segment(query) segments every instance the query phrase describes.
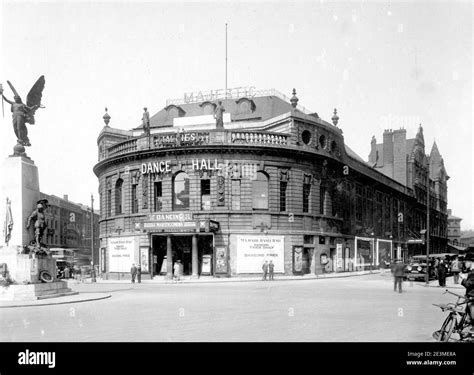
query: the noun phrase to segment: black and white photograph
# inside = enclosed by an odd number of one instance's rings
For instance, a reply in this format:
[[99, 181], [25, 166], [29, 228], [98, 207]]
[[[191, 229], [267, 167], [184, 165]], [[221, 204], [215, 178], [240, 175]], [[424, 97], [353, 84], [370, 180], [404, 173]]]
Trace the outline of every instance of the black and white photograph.
[[[53, 373], [104, 355], [110, 363], [118, 359], [106, 349], [115, 344], [134, 355], [122, 361], [133, 363], [146, 354], [154, 369], [166, 360], [162, 350], [182, 351], [172, 359], [184, 363], [184, 353], [200, 345], [211, 345], [192, 369], [210, 367], [216, 352], [248, 349], [285, 351], [299, 363], [297, 352], [312, 351], [316, 362], [330, 358], [333, 365], [365, 368], [365, 361], [413, 372], [473, 373], [474, 324], [473, 5], [472, 1], [330, 0], [167, 1], [3, 0], [0, 4], [1, 34], [0, 89], [2, 100], [0, 135], [0, 344], [5, 360], [0, 361], [0, 374], [41, 371]], [[277, 352], [271, 364], [278, 367]]]

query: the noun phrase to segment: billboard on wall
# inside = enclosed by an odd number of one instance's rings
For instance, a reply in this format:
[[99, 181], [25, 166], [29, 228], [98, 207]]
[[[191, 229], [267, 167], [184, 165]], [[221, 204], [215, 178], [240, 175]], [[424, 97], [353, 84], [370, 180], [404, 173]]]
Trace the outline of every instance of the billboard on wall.
[[133, 263], [135, 263], [134, 255], [135, 249], [135, 237], [121, 237], [119, 238], [109, 238], [108, 241], [109, 268], [109, 272], [130, 272], [131, 267]]
[[284, 236], [260, 235], [237, 235], [237, 273], [262, 273], [262, 266], [265, 261], [271, 261], [275, 265], [274, 270], [275, 273], [284, 273]]

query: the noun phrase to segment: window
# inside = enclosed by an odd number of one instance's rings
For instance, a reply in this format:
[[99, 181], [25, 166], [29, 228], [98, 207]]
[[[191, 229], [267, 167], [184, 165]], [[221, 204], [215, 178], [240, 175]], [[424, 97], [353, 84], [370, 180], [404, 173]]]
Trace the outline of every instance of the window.
[[112, 212], [112, 190], [110, 189], [108, 190], [107, 191], [107, 195], [106, 208], [107, 216], [111, 216]]
[[287, 185], [287, 181], [280, 181], [280, 211], [286, 211], [286, 197]]
[[252, 186], [253, 208], [256, 209], [268, 209], [268, 201], [269, 187], [268, 178], [266, 174], [262, 172], [257, 172], [256, 179], [252, 181]]
[[137, 184], [133, 184], [132, 187], [132, 198], [131, 196], [132, 202], [132, 213], [138, 213], [138, 205], [137, 188]]
[[326, 190], [324, 186], [321, 186], [320, 189], [320, 193], [319, 208], [319, 212], [322, 216], [324, 213], [324, 206]]
[[160, 181], [154, 183], [154, 211], [161, 211], [162, 209], [162, 182]]
[[311, 134], [308, 130], [304, 130], [302, 133], [302, 140], [304, 144], [308, 145], [311, 141]]
[[240, 204], [241, 180], [234, 179], [232, 180], [231, 181], [231, 198], [232, 210], [240, 210]]
[[310, 202], [310, 198], [311, 184], [303, 184], [303, 211], [304, 213], [308, 213], [309, 212]]
[[204, 210], [210, 210], [211, 208], [211, 187], [210, 180], [208, 179], [202, 179], [201, 182], [201, 209]]
[[122, 193], [123, 180], [122, 179], [118, 179], [116, 183], [115, 190], [115, 214], [117, 215], [122, 213], [123, 204]]
[[184, 172], [180, 172], [174, 177], [173, 186], [173, 210], [188, 210], [189, 208], [189, 176]]

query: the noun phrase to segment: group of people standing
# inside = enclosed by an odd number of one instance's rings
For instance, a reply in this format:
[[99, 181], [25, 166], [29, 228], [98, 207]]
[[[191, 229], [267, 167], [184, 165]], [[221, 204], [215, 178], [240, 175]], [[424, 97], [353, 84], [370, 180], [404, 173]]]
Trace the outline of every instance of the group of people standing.
[[459, 284], [459, 277], [462, 267], [460, 262], [456, 256], [449, 266], [447, 259], [436, 259], [434, 265], [434, 269], [435, 275], [438, 280], [440, 287], [446, 287], [446, 278], [450, 267], [453, 276], [454, 284]]
[[131, 282], [134, 283], [135, 283], [135, 279], [137, 279], [137, 283], [141, 283], [141, 267], [140, 265], [136, 266], [135, 264], [132, 264], [131, 271]]
[[265, 262], [262, 266], [263, 274], [263, 276], [262, 280], [266, 280], [268, 275], [268, 279], [270, 280], [274, 280], [274, 265], [272, 261], [271, 260], [269, 261], [265, 261]]

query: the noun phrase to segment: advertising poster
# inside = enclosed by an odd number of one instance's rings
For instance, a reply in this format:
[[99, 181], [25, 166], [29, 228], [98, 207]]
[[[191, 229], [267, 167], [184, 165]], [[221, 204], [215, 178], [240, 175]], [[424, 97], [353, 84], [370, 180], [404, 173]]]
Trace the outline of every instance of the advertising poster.
[[374, 260], [373, 257], [373, 239], [369, 238], [362, 238], [356, 237], [355, 258], [355, 264], [356, 270], [364, 270], [368, 267], [374, 266], [373, 262]]
[[109, 238], [108, 241], [109, 268], [109, 272], [130, 272], [130, 269], [133, 263], [135, 263], [134, 255], [135, 247], [135, 237], [121, 237], [119, 238]]
[[335, 257], [336, 255], [335, 264], [335, 271], [340, 272], [338, 271], [343, 271], [343, 259], [342, 248], [342, 244], [337, 244], [336, 247], [336, 252]]
[[216, 247], [216, 268], [215, 273], [220, 274], [228, 273], [227, 272], [227, 248], [225, 247]]
[[301, 246], [293, 246], [293, 262], [294, 272], [297, 273], [303, 273], [303, 247]]
[[239, 235], [237, 238], [237, 273], [262, 273], [262, 266], [265, 261], [272, 261], [275, 266], [273, 271], [276, 273], [284, 273], [284, 236], [260, 235]]
[[141, 271], [144, 272], [149, 272], [149, 254], [148, 247], [141, 247], [140, 250], [140, 257]]
[[377, 240], [377, 262], [380, 268], [389, 268], [390, 264], [392, 260], [391, 258], [392, 250], [392, 241]]

